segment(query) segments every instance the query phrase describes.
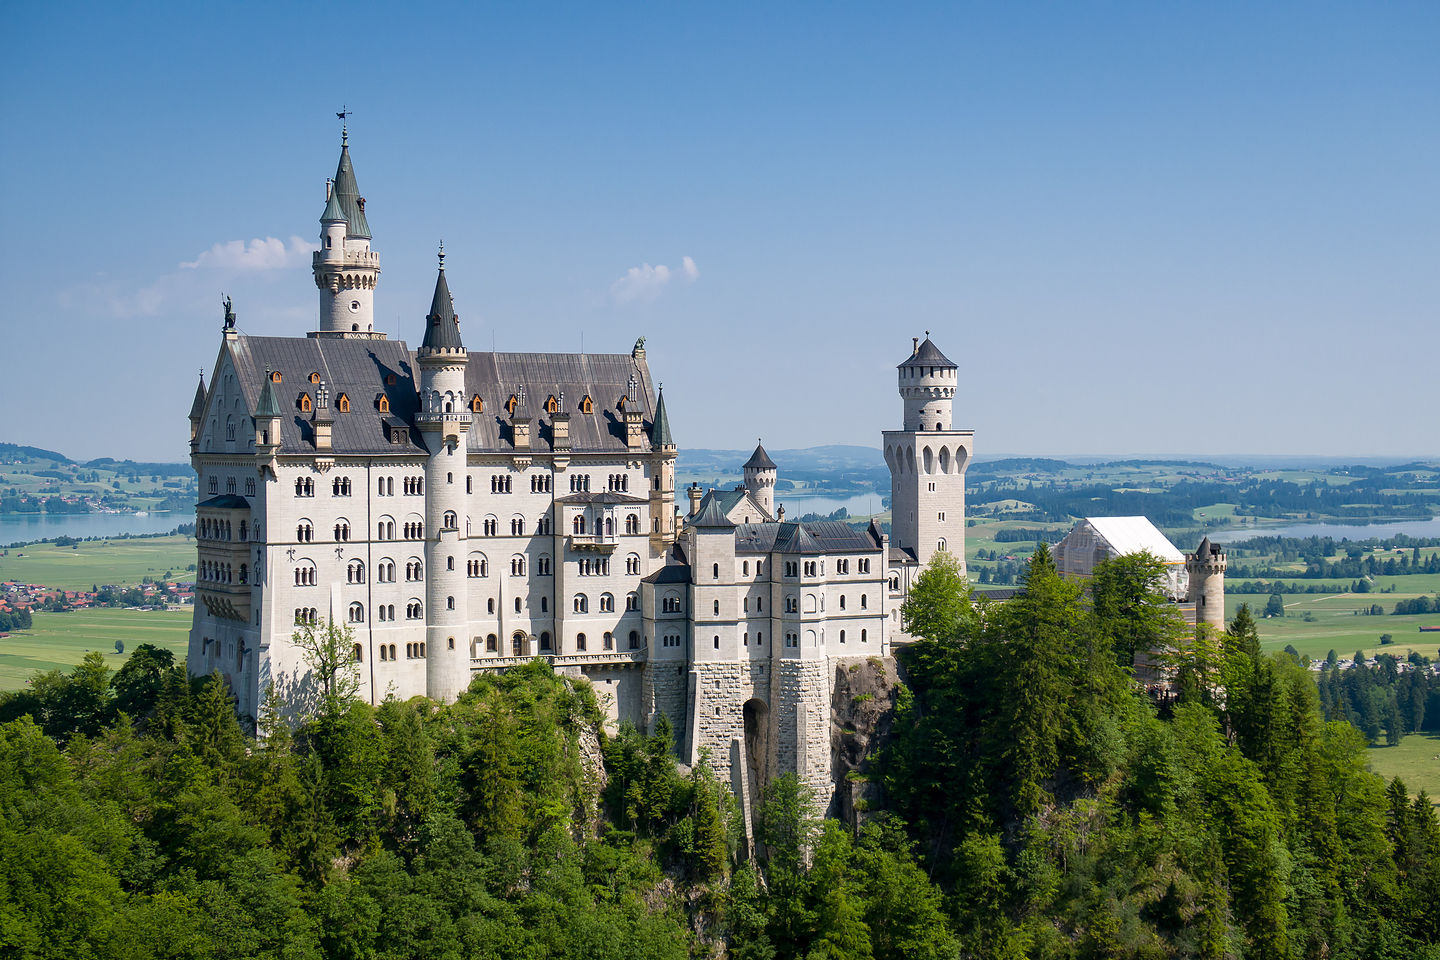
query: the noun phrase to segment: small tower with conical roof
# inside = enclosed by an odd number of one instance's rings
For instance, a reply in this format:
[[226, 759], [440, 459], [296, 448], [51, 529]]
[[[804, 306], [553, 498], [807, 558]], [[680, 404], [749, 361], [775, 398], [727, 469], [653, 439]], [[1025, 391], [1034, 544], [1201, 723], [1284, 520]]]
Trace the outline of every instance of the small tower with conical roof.
[[189, 415], [190, 427], [190, 441], [193, 453], [198, 443], [200, 426], [203, 421], [207, 402], [207, 394], [202, 371]]
[[1187, 600], [1195, 604], [1197, 629], [1203, 624], [1207, 624], [1218, 632], [1225, 629], [1225, 600], [1224, 577], [1227, 564], [1227, 556], [1218, 544], [1212, 544], [1207, 535], [1202, 540], [1194, 554], [1185, 554], [1185, 565], [1188, 578]]
[[342, 149], [335, 177], [326, 183], [326, 204], [321, 217], [320, 249], [312, 255], [312, 268], [320, 296], [320, 334], [372, 337], [384, 335], [374, 333], [373, 295], [380, 271], [378, 256], [371, 249], [371, 235], [365, 211], [365, 198], [360, 196], [348, 147], [348, 132], [342, 131]]
[[743, 466], [745, 487], [765, 513], [767, 519], [774, 518], [773, 495], [778, 475], [778, 468], [763, 448], [763, 443], [757, 440], [757, 446], [749, 459]]
[[677, 447], [672, 434], [665, 405], [662, 386], [658, 393], [651, 430], [652, 472], [655, 481], [649, 493], [652, 547], [658, 551], [675, 542], [677, 535], [675, 509], [675, 471]]
[[962, 573], [965, 569], [965, 518], [964, 475], [973, 451], [973, 430], [955, 429], [952, 406], [957, 387], [958, 366], [947, 358], [930, 339], [928, 333], [923, 343], [914, 338], [910, 357], [898, 366], [898, 388], [904, 402], [903, 430], [884, 432], [885, 458], [891, 473], [892, 546], [911, 552], [922, 566], [939, 550], [945, 549], [958, 559]]
[[453, 701], [470, 683], [466, 579], [465, 480], [467, 473], [467, 439], [472, 420], [465, 392], [465, 372], [468, 361], [446, 277], [442, 244], [436, 284], [422, 342], [416, 354], [420, 372], [420, 402], [416, 422], [430, 454], [426, 467], [425, 563], [426, 599], [425, 605], [426, 639], [422, 654], [426, 660], [427, 696], [440, 701]]

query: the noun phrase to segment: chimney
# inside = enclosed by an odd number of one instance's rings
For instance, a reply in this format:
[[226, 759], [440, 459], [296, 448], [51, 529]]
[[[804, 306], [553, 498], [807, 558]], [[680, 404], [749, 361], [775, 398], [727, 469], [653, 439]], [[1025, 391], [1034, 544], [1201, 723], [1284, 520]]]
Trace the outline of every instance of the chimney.
[[697, 482], [692, 484], [687, 490], [687, 494], [689, 498], [689, 516], [693, 517], [698, 514], [700, 505], [703, 495]]

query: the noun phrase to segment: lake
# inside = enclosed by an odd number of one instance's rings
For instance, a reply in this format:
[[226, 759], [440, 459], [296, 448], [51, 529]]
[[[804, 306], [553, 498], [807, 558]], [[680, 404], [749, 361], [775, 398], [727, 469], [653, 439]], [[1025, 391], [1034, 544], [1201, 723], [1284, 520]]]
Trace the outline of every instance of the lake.
[[1228, 529], [1209, 534], [1211, 541], [1218, 543], [1231, 543], [1259, 536], [1274, 536], [1298, 538], [1325, 537], [1340, 539], [1360, 540], [1376, 537], [1388, 537], [1400, 534], [1416, 537], [1440, 537], [1440, 517], [1421, 520], [1390, 521], [1354, 524], [1326, 523], [1303, 523], [1269, 526], [1251, 526]]
[[194, 522], [194, 511], [166, 513], [151, 513], [145, 516], [117, 513], [0, 515], [0, 543], [5, 544], [24, 541], [33, 541], [65, 536], [81, 539], [95, 537], [113, 537], [125, 534], [152, 534], [169, 532], [181, 524]]
[[827, 515], [844, 506], [851, 516], [868, 516], [874, 513], [883, 513], [882, 496], [879, 492], [854, 495], [847, 497], [806, 496], [785, 495], [777, 490], [774, 495], [775, 504], [784, 506], [787, 518], [792, 520], [809, 513]]

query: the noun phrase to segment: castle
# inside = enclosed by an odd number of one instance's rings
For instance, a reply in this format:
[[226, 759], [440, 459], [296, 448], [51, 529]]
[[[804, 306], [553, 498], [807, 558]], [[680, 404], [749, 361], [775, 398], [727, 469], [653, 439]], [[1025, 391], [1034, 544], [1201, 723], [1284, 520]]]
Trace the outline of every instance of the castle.
[[892, 534], [835, 522], [788, 522], [773, 500], [779, 469], [760, 445], [743, 467], [744, 484], [732, 490], [687, 489], [685, 505], [675, 502], [676, 441], [641, 338], [627, 354], [473, 353], [465, 345], [440, 252], [433, 299], [417, 329], [417, 349], [375, 329], [373, 296], [382, 270], [344, 136], [338, 168], [328, 185], [312, 270], [319, 297], [318, 329], [297, 337], [256, 337], [239, 333], [230, 306], [209, 383], [202, 377], [190, 413], [191, 461], [199, 477], [197, 600], [187, 659], [192, 674], [222, 673], [244, 716], [254, 719], [269, 691], [297, 704], [315, 681], [293, 638], [298, 625], [326, 620], [349, 626], [362, 698], [457, 698], [476, 672], [502, 670], [537, 657], [592, 682], [611, 719], [649, 730], [668, 717], [682, 758], [694, 763], [704, 752], [746, 803], [777, 773], [794, 772], [826, 797], [831, 788], [830, 693], [837, 660], [886, 654], [904, 640], [898, 612], [913, 579], [938, 549], [964, 558], [964, 478], [974, 434], [952, 422], [958, 368], [926, 337], [897, 368], [903, 427], [884, 433], [884, 455], [892, 476]]

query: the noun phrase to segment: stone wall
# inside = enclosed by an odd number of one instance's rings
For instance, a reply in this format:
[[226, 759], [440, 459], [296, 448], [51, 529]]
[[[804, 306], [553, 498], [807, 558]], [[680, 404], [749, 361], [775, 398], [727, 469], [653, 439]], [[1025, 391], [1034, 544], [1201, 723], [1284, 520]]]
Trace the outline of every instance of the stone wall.
[[779, 666], [776, 700], [772, 723], [775, 731], [775, 769], [778, 773], [795, 772], [800, 780], [814, 789], [821, 809], [828, 805], [832, 787], [831, 775], [830, 712], [830, 668], [827, 660], [781, 660]]

